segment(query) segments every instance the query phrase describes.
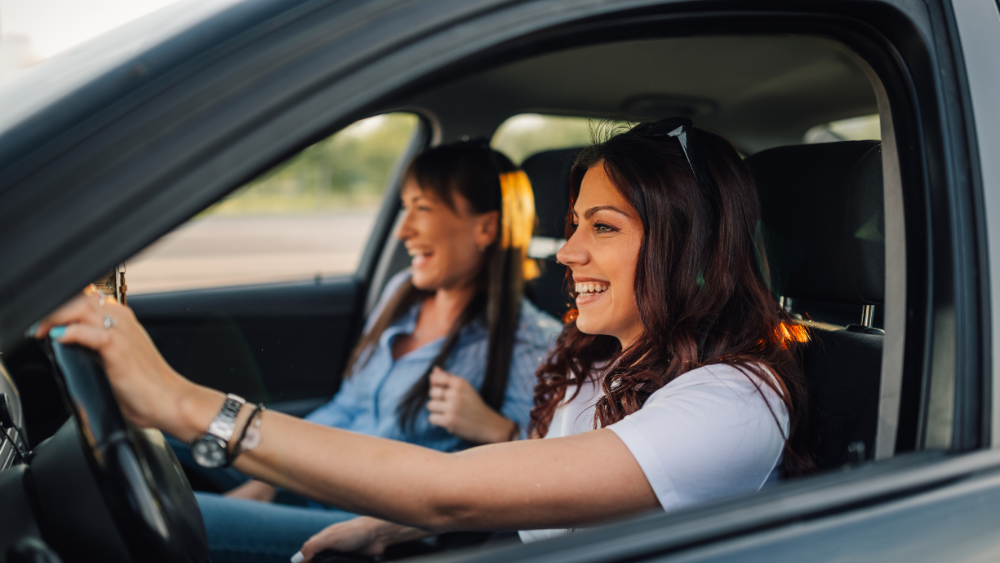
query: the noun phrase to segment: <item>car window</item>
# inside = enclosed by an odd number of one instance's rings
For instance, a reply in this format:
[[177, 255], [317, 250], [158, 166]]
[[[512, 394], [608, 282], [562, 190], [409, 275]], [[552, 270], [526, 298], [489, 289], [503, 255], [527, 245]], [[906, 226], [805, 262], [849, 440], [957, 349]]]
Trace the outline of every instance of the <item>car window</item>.
[[309, 147], [240, 188], [126, 262], [129, 292], [133, 294], [310, 279], [354, 273], [394, 167], [398, 164], [417, 129], [418, 117], [408, 113], [391, 113], [364, 119]]
[[543, 151], [591, 145], [602, 128], [625, 122], [594, 119], [590, 118], [536, 114], [518, 114], [507, 119], [496, 130], [491, 141], [491, 146], [509, 157], [514, 163], [519, 165], [528, 157]]
[[811, 127], [804, 135], [803, 142], [808, 144], [815, 143], [857, 140], [881, 140], [880, 120], [878, 114], [874, 114], [829, 122]]

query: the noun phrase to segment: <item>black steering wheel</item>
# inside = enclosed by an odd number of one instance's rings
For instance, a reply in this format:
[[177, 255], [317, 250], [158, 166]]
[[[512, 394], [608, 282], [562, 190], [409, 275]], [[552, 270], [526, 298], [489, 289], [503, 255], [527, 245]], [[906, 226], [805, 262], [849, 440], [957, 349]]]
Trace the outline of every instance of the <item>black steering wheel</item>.
[[55, 365], [63, 397], [72, 416], [54, 436], [37, 447], [30, 461], [37, 503], [40, 510], [44, 536], [66, 561], [132, 561], [173, 563], [186, 562], [201, 563], [210, 561], [207, 537], [200, 511], [190, 486], [175, 456], [159, 431], [136, 428], [125, 420], [96, 354], [79, 346], [66, 346], [50, 340], [50, 353]]

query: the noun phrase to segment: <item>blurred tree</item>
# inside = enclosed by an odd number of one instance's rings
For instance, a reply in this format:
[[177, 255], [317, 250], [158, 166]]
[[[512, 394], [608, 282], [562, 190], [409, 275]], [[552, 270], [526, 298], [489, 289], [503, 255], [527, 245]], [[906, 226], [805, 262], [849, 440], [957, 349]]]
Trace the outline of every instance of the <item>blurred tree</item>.
[[206, 214], [293, 213], [328, 210], [332, 208], [378, 205], [381, 199], [390, 175], [412, 138], [418, 123], [418, 118], [412, 114], [394, 113], [363, 119], [311, 146], [250, 182], [207, 211]]

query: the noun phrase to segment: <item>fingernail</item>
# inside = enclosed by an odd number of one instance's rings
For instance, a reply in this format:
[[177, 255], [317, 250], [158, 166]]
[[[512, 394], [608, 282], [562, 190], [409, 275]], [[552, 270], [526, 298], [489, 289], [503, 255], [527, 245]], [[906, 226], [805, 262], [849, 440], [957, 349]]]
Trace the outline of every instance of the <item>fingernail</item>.
[[299, 551], [294, 554], [291, 558], [291, 563], [300, 563], [304, 560], [304, 556], [301, 551]]
[[66, 326], [57, 326], [50, 329], [48, 334], [51, 339], [58, 339], [64, 336], [66, 332]]
[[25, 338], [34, 338], [38, 331], [40, 327], [40, 323], [36, 322], [29, 327], [25, 332]]

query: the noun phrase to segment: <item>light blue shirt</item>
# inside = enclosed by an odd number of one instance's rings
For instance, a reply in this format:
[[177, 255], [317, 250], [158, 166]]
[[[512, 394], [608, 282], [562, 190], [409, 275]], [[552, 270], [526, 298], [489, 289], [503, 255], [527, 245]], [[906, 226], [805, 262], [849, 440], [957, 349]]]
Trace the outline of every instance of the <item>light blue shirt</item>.
[[[441, 428], [430, 424], [426, 407], [418, 414], [411, 432], [401, 431], [397, 415], [398, 406], [407, 393], [425, 372], [440, 350], [444, 340], [443, 336], [397, 359], [392, 358], [392, 341], [398, 335], [414, 332], [421, 305], [417, 303], [383, 332], [365, 363], [343, 382], [339, 391], [330, 402], [312, 412], [306, 419], [312, 422], [364, 434], [409, 442], [442, 451], [457, 451], [473, 445]], [[500, 413], [517, 424], [524, 438], [527, 430], [536, 380], [535, 372], [547, 356], [563, 327], [560, 323], [522, 297], [519, 324], [516, 333], [506, 394]], [[444, 369], [469, 381], [478, 390], [484, 379], [488, 348], [488, 327], [481, 316], [461, 329], [456, 343], [445, 363]], [[372, 323], [388, 299], [410, 275], [405, 271], [391, 279], [368, 323]]]

